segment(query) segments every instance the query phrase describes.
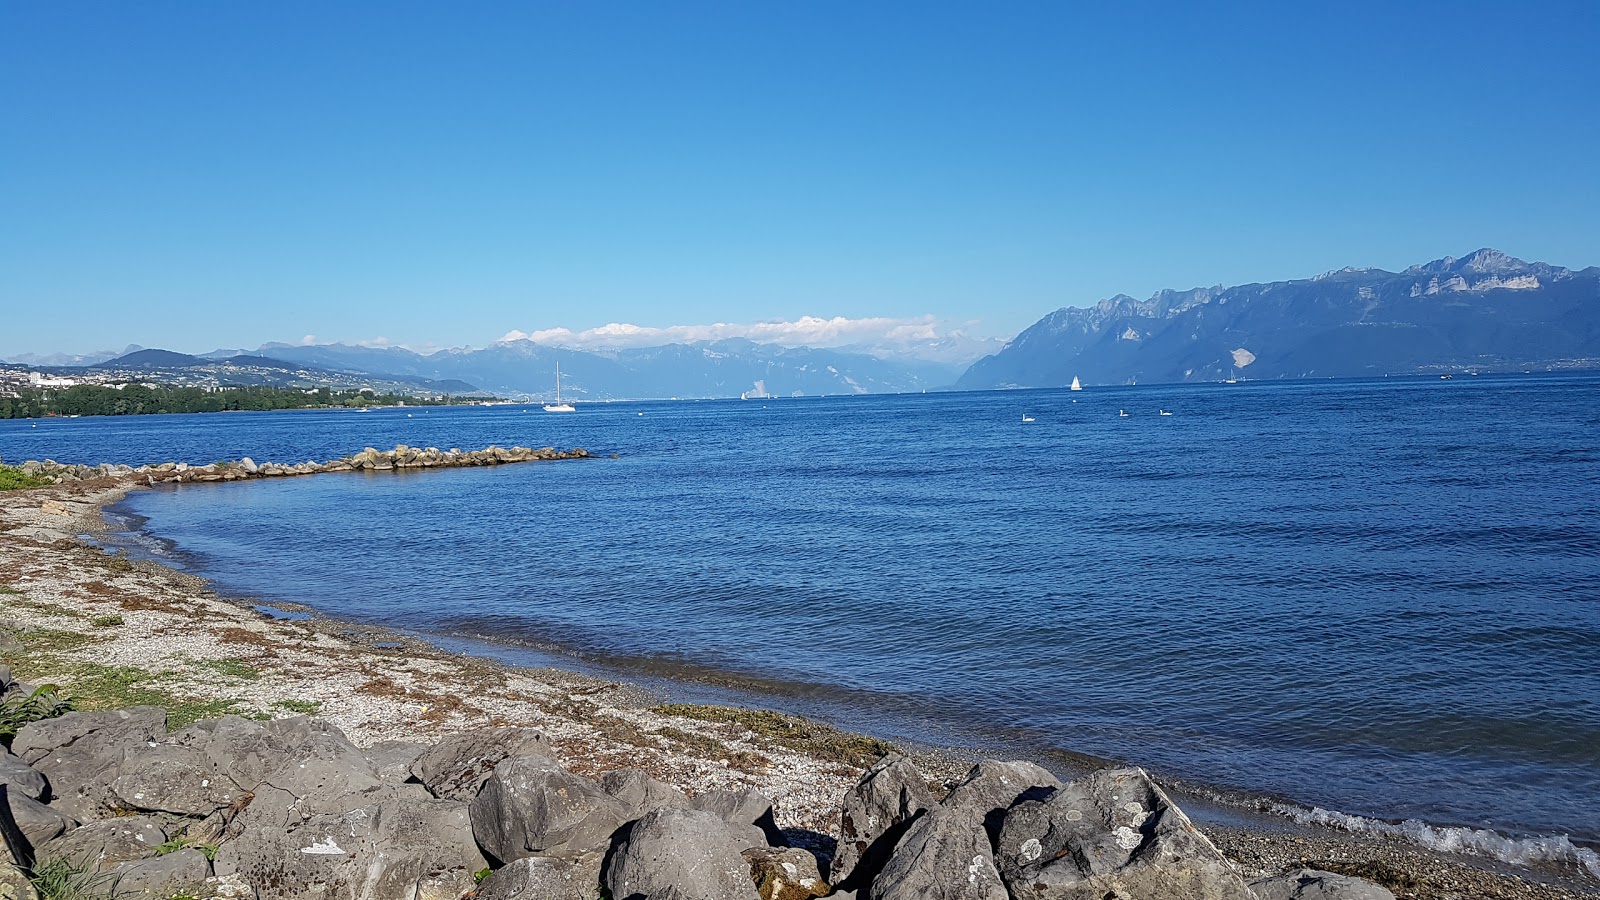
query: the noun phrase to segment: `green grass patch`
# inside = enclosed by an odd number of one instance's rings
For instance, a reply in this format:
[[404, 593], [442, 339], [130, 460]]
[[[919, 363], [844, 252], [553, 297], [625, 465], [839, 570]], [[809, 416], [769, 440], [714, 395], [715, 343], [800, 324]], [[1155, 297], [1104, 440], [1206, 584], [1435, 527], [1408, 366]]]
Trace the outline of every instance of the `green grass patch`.
[[209, 860], [213, 861], [220, 845], [196, 842], [185, 834], [179, 834], [154, 848], [157, 856], [163, 856], [186, 849], [196, 849]]
[[105, 900], [111, 894], [111, 879], [109, 875], [98, 875], [84, 870], [66, 860], [53, 860], [34, 867], [30, 881], [42, 900]]
[[322, 710], [322, 702], [313, 700], [297, 700], [291, 699], [277, 701], [272, 705], [276, 708], [302, 715], [316, 715]]
[[24, 646], [29, 654], [50, 654], [76, 650], [91, 644], [94, 640], [91, 636], [74, 631], [62, 629], [41, 629], [27, 629], [17, 633], [16, 637]]
[[222, 675], [249, 681], [253, 681], [259, 679], [261, 675], [260, 669], [237, 660], [227, 659], [202, 659], [193, 661], [193, 665], [210, 670]]
[[198, 698], [178, 693], [170, 688], [171, 673], [158, 673], [127, 666], [108, 666], [97, 663], [48, 657], [31, 656], [20, 661], [27, 673], [47, 673], [62, 680], [61, 693], [72, 702], [74, 708], [84, 710], [109, 710], [137, 706], [155, 706], [166, 710], [169, 730], [177, 730], [202, 719], [216, 718], [230, 713], [260, 718], [260, 714], [238, 710], [241, 700], [234, 698]]
[[725, 755], [729, 749], [720, 741], [707, 736], [669, 726], [650, 732], [677, 744], [691, 752], [714, 756]]
[[35, 689], [26, 697], [0, 703], [0, 744], [9, 747], [20, 729], [33, 722], [40, 721], [62, 715], [73, 709], [71, 702], [62, 697], [54, 685], [44, 685]]
[[16, 604], [33, 610], [41, 614], [56, 617], [75, 619], [82, 618], [82, 614], [75, 610], [52, 602], [27, 599], [16, 601]]
[[7, 490], [22, 489], [46, 486], [53, 483], [47, 480], [26, 474], [16, 467], [0, 465], [0, 491]]
[[803, 718], [764, 710], [692, 704], [666, 704], [655, 707], [654, 712], [733, 726], [747, 730], [780, 746], [818, 758], [863, 767], [869, 766], [883, 756], [896, 750], [894, 745], [876, 738], [841, 731], [830, 726]]
[[124, 618], [119, 614], [107, 614], [93, 617], [89, 622], [92, 626], [101, 628], [119, 626], [124, 624]]
[[19, 596], [25, 593], [21, 590], [9, 585], [0, 586], [0, 594], [9, 595], [14, 595]]

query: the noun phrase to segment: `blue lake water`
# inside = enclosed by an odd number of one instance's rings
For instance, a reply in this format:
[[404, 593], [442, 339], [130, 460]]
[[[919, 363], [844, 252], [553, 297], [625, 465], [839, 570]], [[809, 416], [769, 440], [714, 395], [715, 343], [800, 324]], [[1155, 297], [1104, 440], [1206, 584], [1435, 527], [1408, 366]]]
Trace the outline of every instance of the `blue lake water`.
[[1141, 763], [1168, 774], [1361, 815], [1600, 841], [1600, 376], [1532, 376], [1174, 386], [787, 400], [608, 404], [558, 416], [519, 407], [275, 413], [0, 422], [0, 456], [86, 462], [328, 459], [371, 446], [578, 445], [613, 459], [401, 474], [325, 476], [135, 492], [122, 506], [225, 592], [306, 603], [338, 616], [487, 641], [510, 659], [542, 650], [643, 675], [735, 675], [772, 702], [895, 738], [1089, 754]]

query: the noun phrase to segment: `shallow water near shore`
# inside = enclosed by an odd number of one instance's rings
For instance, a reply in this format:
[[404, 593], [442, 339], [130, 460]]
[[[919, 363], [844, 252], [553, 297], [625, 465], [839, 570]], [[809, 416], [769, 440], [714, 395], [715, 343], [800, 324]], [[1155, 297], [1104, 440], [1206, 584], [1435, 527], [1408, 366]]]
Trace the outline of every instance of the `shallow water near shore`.
[[1600, 842], [1600, 380], [1600, 376], [1495, 377], [1183, 386], [760, 401], [599, 404], [562, 417], [516, 407], [180, 416], [0, 423], [0, 457], [95, 462], [327, 459], [370, 446], [558, 445], [621, 458], [450, 471], [338, 475], [140, 491], [119, 506], [154, 539], [147, 552], [192, 566], [225, 593], [304, 603], [333, 615], [428, 632], [521, 662], [561, 662], [735, 686], [859, 730], [927, 742], [1075, 752], [1142, 763], [1169, 774], [1353, 815]]

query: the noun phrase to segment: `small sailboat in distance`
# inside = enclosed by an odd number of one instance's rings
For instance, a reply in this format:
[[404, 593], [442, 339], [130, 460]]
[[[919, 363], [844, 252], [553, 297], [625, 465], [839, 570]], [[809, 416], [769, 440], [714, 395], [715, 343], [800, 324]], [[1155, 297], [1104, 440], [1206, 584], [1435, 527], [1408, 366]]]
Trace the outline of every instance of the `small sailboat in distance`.
[[1070, 386], [1070, 390], [1075, 391], [1082, 391], [1083, 389], [1079, 379], [1075, 374]]
[[576, 408], [569, 403], [563, 403], [560, 397], [560, 380], [559, 361], [556, 366], [556, 396], [555, 403], [551, 404], [544, 404], [543, 409], [548, 412], [574, 412]]

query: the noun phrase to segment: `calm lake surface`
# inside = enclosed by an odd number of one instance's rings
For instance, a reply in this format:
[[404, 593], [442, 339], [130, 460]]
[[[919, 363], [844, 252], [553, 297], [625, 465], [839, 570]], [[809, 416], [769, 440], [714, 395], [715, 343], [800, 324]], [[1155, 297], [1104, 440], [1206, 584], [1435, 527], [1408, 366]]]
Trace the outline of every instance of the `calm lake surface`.
[[1044, 752], [1056, 749], [1138, 762], [1170, 775], [1360, 815], [1600, 841], [1600, 376], [1460, 377], [783, 400], [596, 404], [565, 416], [517, 407], [272, 413], [0, 422], [0, 457], [93, 462], [329, 459], [371, 446], [559, 445], [621, 458], [404, 474], [337, 475], [137, 492], [120, 507], [157, 538], [150, 550], [209, 576], [223, 592], [306, 603], [334, 615], [410, 628], [505, 657], [660, 676], [736, 675], [768, 702], [895, 738]]

